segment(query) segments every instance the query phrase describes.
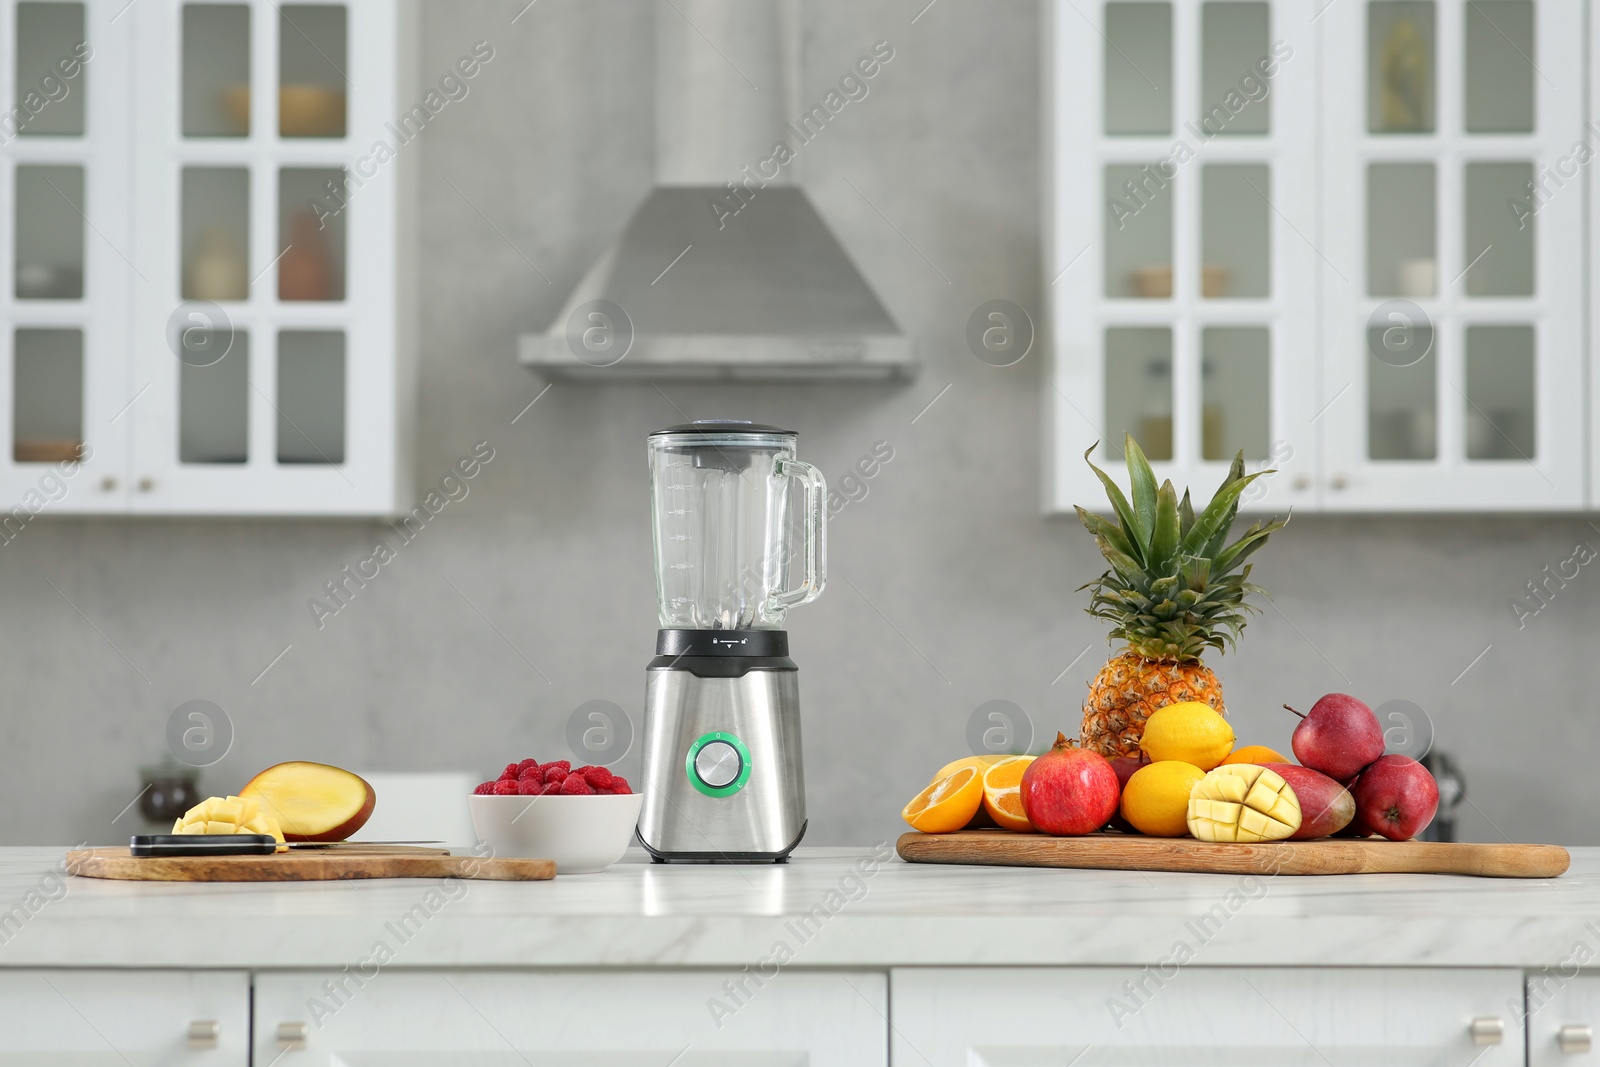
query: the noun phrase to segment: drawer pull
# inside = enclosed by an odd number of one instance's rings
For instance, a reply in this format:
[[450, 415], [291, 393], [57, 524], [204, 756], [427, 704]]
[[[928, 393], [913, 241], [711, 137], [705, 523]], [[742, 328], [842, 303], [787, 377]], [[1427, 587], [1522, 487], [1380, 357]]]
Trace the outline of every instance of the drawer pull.
[[1474, 1044], [1479, 1046], [1498, 1045], [1502, 1043], [1504, 1036], [1504, 1021], [1498, 1017], [1477, 1017], [1472, 1020], [1469, 1030]]
[[1591, 1051], [1593, 1040], [1592, 1026], [1586, 1025], [1566, 1025], [1561, 1027], [1557, 1034], [1557, 1043], [1561, 1053], [1572, 1054], [1583, 1054]]
[[305, 1050], [307, 1043], [308, 1027], [306, 1022], [282, 1022], [278, 1025], [276, 1034], [278, 1046], [286, 1051], [291, 1050]]
[[196, 1050], [214, 1049], [218, 1047], [220, 1031], [220, 1023], [216, 1020], [194, 1020], [189, 1023], [187, 1034], [189, 1048]]

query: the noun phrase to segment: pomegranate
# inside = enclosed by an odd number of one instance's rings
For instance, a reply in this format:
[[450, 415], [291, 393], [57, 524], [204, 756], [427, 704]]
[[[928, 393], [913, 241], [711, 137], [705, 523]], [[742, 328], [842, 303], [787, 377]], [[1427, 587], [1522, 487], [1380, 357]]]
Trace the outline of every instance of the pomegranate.
[[1091, 833], [1106, 825], [1118, 809], [1121, 791], [1116, 771], [1105, 757], [1086, 749], [1059, 733], [1051, 750], [1033, 761], [1021, 779], [1020, 798], [1024, 813], [1035, 828], [1047, 834], [1073, 836]]

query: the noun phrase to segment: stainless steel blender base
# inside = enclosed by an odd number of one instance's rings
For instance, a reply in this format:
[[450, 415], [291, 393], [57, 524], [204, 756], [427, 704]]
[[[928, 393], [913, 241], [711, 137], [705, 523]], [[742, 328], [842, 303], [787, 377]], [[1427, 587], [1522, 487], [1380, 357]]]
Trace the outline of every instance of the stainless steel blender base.
[[806, 824], [796, 668], [754, 667], [738, 677], [703, 677], [683, 668], [653, 668], [647, 671], [642, 790], [644, 800], [637, 833], [656, 860], [712, 862], [782, 861], [799, 842]]

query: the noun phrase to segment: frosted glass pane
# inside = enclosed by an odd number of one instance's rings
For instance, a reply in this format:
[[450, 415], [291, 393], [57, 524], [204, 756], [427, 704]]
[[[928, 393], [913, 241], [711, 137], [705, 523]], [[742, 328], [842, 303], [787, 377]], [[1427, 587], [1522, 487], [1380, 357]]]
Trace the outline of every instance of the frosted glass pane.
[[1466, 293], [1472, 296], [1529, 296], [1535, 291], [1535, 236], [1537, 220], [1512, 210], [1510, 204], [1528, 202], [1527, 188], [1534, 175], [1532, 162], [1468, 163], [1465, 168], [1464, 213], [1465, 238], [1464, 263], [1471, 264], [1464, 277]]
[[84, 4], [76, 3], [21, 2], [16, 9], [16, 68], [15, 99], [20, 110], [0, 120], [0, 128], [6, 135], [37, 136], [82, 136], [85, 132], [85, 102], [87, 98], [88, 58], [93, 59], [86, 37]]
[[187, 300], [227, 301], [244, 299], [248, 296], [249, 230], [249, 172], [244, 168], [218, 167], [184, 167], [182, 179], [182, 297]]
[[18, 462], [61, 462], [79, 458], [78, 449], [83, 439], [83, 333], [76, 329], [17, 329], [14, 336], [13, 399], [13, 459]]
[[1405, 366], [1397, 366], [1372, 354], [1385, 351], [1382, 326], [1369, 327], [1367, 399], [1368, 409], [1368, 452], [1372, 460], [1431, 460], [1437, 456], [1437, 363], [1432, 327], [1415, 326], [1412, 351], [1426, 351], [1426, 355], [1416, 362]]
[[1241, 449], [1246, 459], [1267, 459], [1270, 453], [1270, 331], [1264, 327], [1210, 327], [1202, 332], [1202, 456], [1209, 460], [1231, 460]]
[[1172, 130], [1172, 10], [1170, 4], [1114, 2], [1105, 5], [1105, 79], [1104, 126], [1106, 134], [1166, 134]]
[[1202, 9], [1202, 62], [1199, 123], [1209, 135], [1258, 135], [1270, 132], [1270, 87], [1258, 64], [1270, 59], [1270, 17], [1268, 4], [1254, 0], [1250, 2], [1206, 2]]
[[1466, 329], [1466, 441], [1469, 460], [1532, 460], [1535, 456], [1535, 334], [1532, 326], [1518, 325], [1471, 326]]
[[343, 463], [345, 456], [345, 398], [346, 394], [345, 335], [340, 331], [283, 331], [278, 338], [278, 397], [277, 458], [279, 463]]
[[1535, 14], [1532, 0], [1473, 0], [1465, 7], [1465, 128], [1470, 132], [1530, 132], [1534, 130]]
[[230, 344], [226, 333], [212, 331], [204, 342], [196, 342], [197, 349], [212, 345], [219, 351], [226, 349], [226, 354], [213, 364], [202, 366], [180, 362], [179, 458], [182, 463], [245, 463], [248, 455], [249, 367], [249, 337], [244, 331], [234, 330]]
[[1433, 132], [1435, 128], [1435, 5], [1429, 0], [1376, 0], [1368, 5], [1368, 131], [1375, 133], [1408, 133]]
[[80, 299], [84, 296], [85, 173], [80, 165], [20, 165], [16, 167], [15, 210], [15, 294], [20, 299]]
[[243, 4], [190, 4], [183, 7], [183, 52], [182, 127], [185, 137], [239, 137], [248, 135], [250, 127], [251, 76], [250, 8]]
[[283, 168], [279, 180], [279, 227], [278, 296], [283, 301], [312, 301], [343, 300], [345, 289], [345, 212], [340, 206], [345, 200], [343, 168]]
[[1437, 292], [1435, 169], [1432, 163], [1387, 163], [1370, 165], [1367, 180], [1367, 283], [1370, 296], [1432, 297]]
[[281, 137], [343, 137], [346, 129], [347, 13], [343, 5], [284, 5], [280, 8], [279, 131]]
[[1104, 168], [1107, 211], [1105, 222], [1105, 290], [1108, 297], [1166, 298], [1172, 296], [1173, 200], [1173, 180], [1163, 178], [1155, 164], [1139, 166], [1117, 164]]
[[1123, 457], [1124, 434], [1132, 434], [1151, 460], [1171, 460], [1173, 453], [1172, 338], [1171, 329], [1162, 327], [1115, 327], [1105, 330], [1105, 447], [1109, 456]]
[[1207, 164], [1202, 171], [1202, 295], [1206, 297], [1234, 297], [1257, 298], [1269, 296], [1271, 269], [1270, 244], [1271, 214], [1269, 200], [1271, 195], [1270, 168], [1263, 164]]

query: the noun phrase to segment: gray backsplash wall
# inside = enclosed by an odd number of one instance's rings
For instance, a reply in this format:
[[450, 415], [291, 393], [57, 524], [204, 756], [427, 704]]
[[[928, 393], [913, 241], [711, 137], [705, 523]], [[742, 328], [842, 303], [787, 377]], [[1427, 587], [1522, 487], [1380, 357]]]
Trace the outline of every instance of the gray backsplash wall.
[[[833, 522], [828, 594], [790, 617], [795, 658], [801, 662], [812, 844], [892, 840], [900, 806], [941, 762], [964, 753], [968, 715], [987, 700], [1015, 701], [1045, 734], [1075, 731], [1084, 686], [1107, 654], [1102, 625], [1085, 616], [1077, 586], [1100, 571], [1092, 542], [1073, 519], [1041, 517], [1040, 359], [1001, 371], [978, 363], [961, 339], [967, 313], [992, 297], [1039, 311], [1039, 15], [1033, 2], [942, 0], [912, 24], [924, 0], [812, 0], [805, 7], [808, 99], [882, 38], [896, 57], [804, 152], [805, 179], [821, 209], [903, 326], [922, 341], [926, 369], [911, 386], [556, 386], [513, 424], [544, 384], [514, 363], [516, 334], [546, 328], [568, 291], [650, 186], [651, 5], [637, 0], [542, 0], [511, 23], [523, 0], [426, 5], [421, 77], [432, 81], [481, 38], [496, 56], [423, 138], [422, 372], [417, 481], [425, 489], [483, 440], [496, 450], [480, 476], [344, 609], [317, 628], [306, 601], [385, 532], [374, 522], [52, 520], [35, 523], [0, 551], [0, 656], [10, 685], [1, 731], [0, 843], [111, 841], [135, 828], [136, 767], [160, 755], [169, 712], [191, 698], [219, 703], [236, 726], [232, 751], [201, 783], [220, 794], [272, 761], [307, 758], [378, 770], [469, 768], [486, 775], [512, 757], [564, 757], [567, 716], [585, 700], [608, 699], [637, 713], [654, 632], [653, 585], [643, 453], [646, 432], [688, 417], [743, 416], [797, 428], [803, 454], [835, 479], [882, 440], [895, 455]], [[1471, 782], [1466, 837], [1600, 844], [1591, 671], [1600, 616], [1600, 574], [1583, 571], [1520, 631], [1507, 601], [1581, 540], [1600, 546], [1600, 532], [1581, 518], [1300, 518], [1261, 557], [1256, 576], [1276, 598], [1248, 628], [1242, 650], [1215, 660], [1241, 738], [1286, 747], [1291, 721], [1279, 703], [1306, 704], [1330, 689], [1421, 704]]]

